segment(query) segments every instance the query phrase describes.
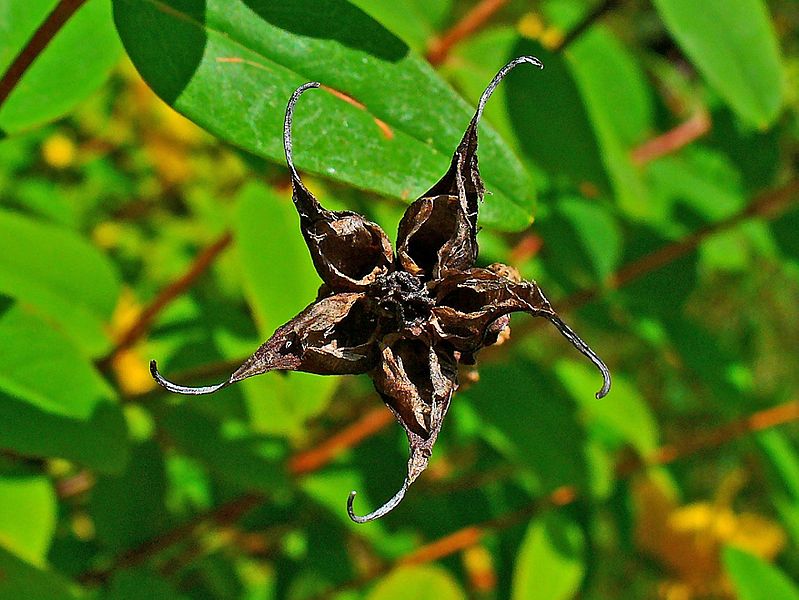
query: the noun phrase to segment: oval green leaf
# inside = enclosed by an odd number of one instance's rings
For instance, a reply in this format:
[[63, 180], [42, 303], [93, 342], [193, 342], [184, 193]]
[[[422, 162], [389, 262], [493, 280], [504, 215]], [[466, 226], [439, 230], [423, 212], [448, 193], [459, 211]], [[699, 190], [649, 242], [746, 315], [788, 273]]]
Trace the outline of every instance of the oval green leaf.
[[26, 456], [66, 458], [102, 472], [116, 471], [123, 466], [127, 457], [127, 433], [124, 418], [111, 389], [71, 341], [28, 309], [17, 304], [6, 309], [0, 317], [0, 422], [14, 424], [0, 429], [0, 448], [9, 449]]
[[43, 565], [55, 531], [57, 514], [57, 501], [52, 485], [46, 476], [18, 475], [7, 474], [0, 476], [0, 544], [28, 562], [39, 566]]
[[[303, 97], [295, 118], [295, 160], [302, 169], [386, 195], [411, 200], [427, 190], [444, 173], [474, 110], [402, 41], [362, 11], [344, 0], [304, 0], [288, 3], [276, 3], [263, 0], [205, 0], [191, 3], [179, 0], [114, 0], [115, 21], [124, 45], [144, 80], [170, 105], [216, 135], [258, 155], [283, 163], [282, 128], [285, 107], [294, 88], [314, 79], [335, 91], [315, 91]], [[484, 225], [510, 230], [525, 228], [531, 221], [532, 204], [531, 183], [520, 163], [492, 129], [481, 128], [480, 164], [489, 194], [480, 216]], [[540, 74], [528, 69], [529, 78]]]
[[799, 600], [799, 589], [781, 570], [758, 557], [736, 548], [730, 546], [725, 548], [723, 552], [723, 564], [732, 581], [739, 600]]
[[579, 588], [585, 572], [584, 557], [585, 543], [582, 531], [576, 522], [556, 513], [546, 513], [532, 522], [525, 536], [515, 563], [511, 599], [516, 600], [568, 600], [574, 597]]
[[0, 293], [30, 304], [58, 326], [86, 355], [98, 357], [110, 347], [110, 341], [106, 329], [118, 297], [120, 286], [114, 269], [106, 257], [72, 231], [37, 221], [18, 214], [0, 210]]
[[[114, 29], [110, 5], [105, 0], [89, 0], [64, 26], [35, 60], [0, 109], [0, 136], [26, 129], [60, 117], [93, 92], [105, 81], [119, 57], [122, 49]], [[13, 0], [0, 4], [0, 73], [4, 73], [37, 29], [57, 4], [57, 0]]]
[[[251, 353], [277, 329], [299, 313], [316, 298], [318, 288], [321, 282], [315, 270], [299, 228], [299, 219], [289, 196], [280, 197], [264, 185], [251, 184], [244, 188], [238, 198], [235, 229], [237, 246], [245, 282], [245, 292], [251, 306], [262, 338], [250, 349]], [[306, 420], [326, 409], [338, 378], [301, 373], [290, 372], [282, 374], [273, 373], [250, 379], [239, 384], [245, 396], [252, 424], [256, 431], [296, 437], [303, 435]]]
[[464, 600], [466, 596], [454, 578], [444, 569], [435, 565], [402, 566], [385, 577], [376, 585], [368, 596], [368, 600], [402, 600], [410, 598], [417, 600]]
[[776, 120], [783, 102], [783, 88], [782, 69], [778, 43], [765, 3], [761, 0], [705, 0], [698, 2], [691, 0], [654, 0], [655, 4], [669, 31], [686, 54], [697, 67], [708, 82], [739, 116], [754, 125], [765, 128]]

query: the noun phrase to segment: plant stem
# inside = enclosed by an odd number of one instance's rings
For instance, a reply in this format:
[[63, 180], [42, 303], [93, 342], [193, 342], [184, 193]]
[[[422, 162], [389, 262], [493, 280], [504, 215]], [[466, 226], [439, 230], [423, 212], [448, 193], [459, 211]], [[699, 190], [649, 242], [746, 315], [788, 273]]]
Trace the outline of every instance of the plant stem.
[[122, 333], [113, 349], [104, 357], [98, 361], [101, 371], [105, 369], [120, 352], [130, 347], [146, 334], [153, 322], [160, 313], [176, 299], [190, 288], [198, 279], [213, 263], [220, 254], [229, 246], [233, 239], [231, 232], [226, 232], [214, 242], [200, 252], [185, 273], [165, 287], [140, 314], [136, 320], [127, 330]]
[[3, 105], [31, 65], [70, 18], [87, 0], [61, 0], [42, 23], [12, 62], [0, 80], [0, 108]]
[[434, 66], [440, 65], [445, 61], [453, 47], [463, 40], [469, 37], [485, 26], [494, 15], [507, 4], [509, 0], [483, 0], [475, 6], [459, 21], [442, 35], [430, 41], [426, 55], [427, 60]]

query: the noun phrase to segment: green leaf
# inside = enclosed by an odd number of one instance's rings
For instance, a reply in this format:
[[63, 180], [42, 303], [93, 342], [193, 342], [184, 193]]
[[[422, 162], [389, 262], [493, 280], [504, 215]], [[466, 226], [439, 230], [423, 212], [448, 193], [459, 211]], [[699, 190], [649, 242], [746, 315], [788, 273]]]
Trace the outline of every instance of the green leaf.
[[[413, 50], [419, 53], [424, 53], [430, 40], [435, 37], [442, 28], [447, 17], [451, 11], [455, 0], [395, 0], [389, 3], [382, 0], [350, 0], [350, 2], [362, 10], [404, 41], [410, 45]], [[486, 81], [493, 77], [492, 72]]]
[[40, 476], [6, 474], [0, 476], [0, 545], [13, 552], [21, 558], [32, 564], [43, 566], [55, 531], [57, 512], [57, 501], [52, 485], [46, 477]]
[[52, 572], [41, 570], [18, 558], [11, 553], [0, 547], [0, 600], [73, 600], [80, 597], [72, 588], [71, 584], [63, 577]]
[[456, 581], [446, 570], [436, 565], [417, 565], [397, 568], [377, 583], [367, 597], [368, 600], [400, 600], [410, 598], [417, 600], [462, 600], [467, 597]]
[[32, 305], [57, 324], [83, 352], [93, 357], [99, 356], [110, 347], [110, 341], [105, 329], [115, 306], [120, 288], [118, 278], [109, 260], [95, 248], [69, 230], [36, 221], [15, 213], [0, 210], [0, 293]]
[[564, 180], [573, 184], [588, 184], [606, 192], [610, 186], [607, 172], [602, 160], [602, 152], [589, 113], [569, 64], [563, 55], [546, 50], [539, 44], [519, 37], [512, 50], [512, 55], [533, 54], [539, 57], [545, 65], [544, 70], [535, 78], [512, 76], [507, 79], [505, 94], [511, 124], [518, 138], [520, 148], [535, 164], [540, 166], [556, 182]]
[[557, 364], [555, 370], [561, 383], [581, 407], [586, 423], [597, 437], [606, 439], [612, 447], [629, 444], [643, 456], [647, 456], [657, 448], [659, 435], [657, 423], [644, 398], [631, 382], [621, 375], [614, 373], [612, 390], [606, 399], [596, 400], [594, 393], [597, 388], [597, 371], [589, 365], [571, 360], [564, 360]]
[[708, 82], [741, 118], [763, 129], [775, 121], [783, 103], [783, 77], [778, 43], [765, 2], [761, 0], [704, 0], [698, 3], [691, 0], [654, 0], [655, 4], [669, 31], [686, 54], [697, 67]]
[[637, 168], [631, 162], [630, 149], [638, 142], [645, 138], [653, 123], [652, 108], [646, 78], [630, 53], [612, 36], [603, 28], [593, 28], [574, 43], [567, 52], [570, 68], [584, 102], [592, 125], [600, 145], [601, 156], [610, 178], [618, 205], [629, 215], [640, 218], [652, 218], [652, 208], [647, 198], [648, 191]]
[[729, 546], [723, 550], [723, 564], [732, 581], [739, 600], [799, 600], [799, 590], [785, 573], [761, 559], [742, 550]]
[[150, 600], [156, 598], [160, 600], [182, 600], [188, 598], [176, 592], [165, 579], [154, 573], [141, 569], [129, 569], [115, 572], [112, 580], [105, 593], [101, 596], [102, 600]]
[[158, 412], [158, 422], [179, 450], [208, 466], [218, 477], [247, 489], [254, 489], [269, 493], [288, 488], [288, 483], [283, 463], [286, 457], [285, 445], [266, 436], [253, 434], [244, 424], [236, 421], [220, 422], [199, 411], [188, 403], [161, 407]]
[[559, 199], [555, 210], [556, 216], [568, 225], [569, 237], [556, 238], [543, 235], [552, 248], [565, 248], [571, 246], [570, 252], [561, 252], [554, 250], [550, 258], [558, 263], [573, 263], [578, 256], [592, 277], [583, 283], [584, 287], [598, 281], [602, 282], [614, 272], [619, 265], [622, 249], [622, 235], [617, 222], [607, 208], [578, 197], [563, 196]]
[[92, 491], [90, 510], [98, 541], [113, 552], [125, 550], [155, 535], [165, 525], [166, 513], [165, 505], [166, 483], [163, 458], [160, 448], [151, 440], [134, 447], [126, 471], [117, 475], [99, 477]]
[[574, 407], [558, 383], [543, 372], [518, 361], [502, 365], [490, 364], [480, 368], [480, 382], [462, 395], [469, 398], [484, 424], [484, 433], [489, 441], [517, 462], [530, 468], [538, 483], [538, 493], [545, 493], [565, 484], [583, 484], [587, 480], [584, 449], [585, 433], [577, 421]]
[[[264, 341], [278, 328], [296, 315], [315, 299], [321, 282], [314, 268], [299, 228], [299, 219], [289, 196], [281, 197], [262, 185], [253, 184], [246, 187], [239, 196], [236, 224], [236, 240], [245, 280], [245, 288], [261, 335]], [[337, 378], [301, 373], [270, 373], [241, 383], [255, 429], [260, 431], [295, 436], [301, 435], [306, 420], [324, 410], [337, 383]]]
[[29, 310], [16, 304], [0, 315], [0, 421], [14, 425], [0, 428], [0, 446], [25, 455], [63, 457], [104, 472], [120, 469], [127, 458], [127, 437], [125, 421], [114, 397], [114, 393], [70, 340]]
[[[93, 92], [106, 80], [121, 53], [121, 46], [114, 30], [110, 4], [104, 0], [89, 0], [64, 26], [35, 60], [0, 109], [0, 135], [17, 132], [62, 116]], [[57, 0], [11, 0], [0, 5], [0, 73], [4, 73], [39, 26], [57, 4]]]
[[[396, 37], [361, 10], [343, 0], [305, 0], [282, 4], [259, 0], [211, 0], [196, 4], [181, 0], [114, 0], [115, 21], [124, 45], [144, 80], [169, 104], [211, 132], [259, 156], [283, 162], [282, 126], [285, 107], [294, 88], [314, 79], [357, 100], [358, 106], [324, 90], [309, 92], [298, 106], [295, 122], [295, 155], [299, 168], [386, 195], [409, 200], [426, 191], [444, 173], [474, 109], [466, 103], [420, 58]], [[486, 127], [481, 130], [480, 165], [489, 191], [481, 216], [482, 224], [508, 230], [521, 229], [530, 224], [532, 207], [531, 184], [522, 166], [496, 134]], [[540, 74], [528, 68], [527, 78], [540, 78]]]
[[585, 572], [584, 558], [585, 544], [582, 531], [576, 522], [562, 515], [550, 512], [535, 519], [530, 525], [523, 541], [515, 562], [511, 598], [515, 600], [567, 600], [573, 598], [578, 591]]

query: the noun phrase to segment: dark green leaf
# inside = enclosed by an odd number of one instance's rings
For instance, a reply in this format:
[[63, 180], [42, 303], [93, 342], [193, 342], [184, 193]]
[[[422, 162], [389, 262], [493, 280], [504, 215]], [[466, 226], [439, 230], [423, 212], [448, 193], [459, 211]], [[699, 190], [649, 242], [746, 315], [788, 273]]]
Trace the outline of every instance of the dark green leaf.
[[[213, 133], [253, 153], [283, 162], [282, 125], [286, 103], [294, 88], [314, 79], [357, 100], [357, 106], [325, 91], [306, 94], [298, 108], [295, 124], [295, 159], [299, 167], [358, 187], [409, 200], [427, 190], [444, 172], [474, 109], [461, 100], [419, 56], [364, 12], [343, 0], [306, 0], [282, 4], [258, 0], [210, 0], [192, 3], [181, 0], [114, 0], [115, 22], [127, 50], [144, 79], [165, 101]], [[523, 169], [495, 133], [484, 127], [481, 134], [480, 157], [483, 176], [492, 195], [487, 198], [481, 217], [484, 224], [505, 229], [523, 229], [531, 220], [530, 183]], [[540, 74], [529, 72], [527, 76], [534, 79]]]
[[261, 435], [252, 434], [242, 423], [233, 421], [221, 423], [191, 407], [189, 402], [174, 406], [164, 406], [159, 412], [158, 420], [172, 442], [184, 453], [195, 458], [207, 466], [220, 478], [248, 489], [257, 489], [268, 493], [286, 489], [288, 485], [283, 462], [286, 455], [286, 447], [277, 440]]
[[563, 485], [584, 483], [586, 479], [583, 445], [586, 436], [577, 421], [574, 406], [555, 380], [547, 377], [545, 373], [519, 361], [506, 364], [487, 365], [480, 368], [480, 382], [462, 395], [470, 399], [483, 421], [489, 440], [515, 460], [529, 468], [536, 477], [541, 494]]
[[99, 477], [92, 492], [90, 510], [98, 540], [111, 551], [120, 551], [130, 548], [156, 534], [166, 524], [166, 510], [164, 500], [166, 485], [162, 452], [154, 441], [148, 441], [134, 447], [126, 470], [119, 475]]
[[17, 557], [0, 546], [0, 600], [74, 600], [84, 596], [79, 596], [72, 585], [63, 577], [55, 573], [39, 569]]
[[120, 571], [115, 574], [108, 588], [102, 596], [102, 600], [182, 600], [188, 597], [177, 593], [164, 578], [160, 577], [156, 574], [142, 569]]

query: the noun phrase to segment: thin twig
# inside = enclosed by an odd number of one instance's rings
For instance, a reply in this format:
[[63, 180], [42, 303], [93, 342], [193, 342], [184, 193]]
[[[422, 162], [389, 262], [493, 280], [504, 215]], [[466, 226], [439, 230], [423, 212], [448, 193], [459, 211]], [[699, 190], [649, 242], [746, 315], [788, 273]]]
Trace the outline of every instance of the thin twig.
[[[574, 485], [565, 485], [558, 488], [542, 499], [537, 499], [514, 511], [474, 525], [470, 525], [419, 547], [399, 559], [392, 566], [386, 566], [347, 582], [323, 594], [318, 598], [330, 598], [343, 591], [358, 588], [396, 567], [409, 564], [420, 564], [442, 559], [467, 549], [479, 543], [484, 537], [525, 522], [542, 511], [571, 504], [580, 497], [580, 490]], [[788, 423], [799, 419], [799, 401], [793, 401], [778, 406], [758, 411], [749, 416], [722, 426], [703, 435], [687, 438], [684, 442], [663, 446], [644, 461], [626, 461], [618, 466], [617, 474], [620, 479], [627, 478], [646, 466], [665, 465], [708, 449], [718, 447], [752, 432], [756, 432]]]
[[662, 247], [655, 251], [625, 265], [613, 274], [601, 285], [575, 293], [556, 303], [557, 308], [561, 311], [573, 309], [592, 301], [609, 289], [618, 289], [681, 258], [696, 249], [700, 244], [711, 236], [732, 228], [750, 219], [757, 218], [772, 220], [781, 215], [799, 200], [799, 179], [795, 179], [778, 188], [764, 192], [757, 197], [743, 210], [726, 218], [707, 225], [681, 239]]
[[642, 144], [634, 149], [631, 154], [633, 163], [638, 166], [642, 166], [658, 158], [676, 152], [709, 132], [712, 125], [710, 115], [704, 110], [699, 110], [692, 116], [682, 123], [670, 130]]
[[142, 336], [146, 334], [155, 318], [171, 303], [190, 288], [197, 280], [213, 263], [216, 259], [232, 242], [232, 234], [228, 231], [223, 234], [214, 242], [200, 252], [185, 273], [165, 287], [155, 298], [140, 314], [134, 323], [120, 335], [116, 344], [109, 354], [99, 361], [101, 367], [108, 365], [119, 353], [136, 343]]
[[111, 574], [118, 570], [138, 565], [151, 557], [191, 536], [199, 529], [210, 524], [221, 526], [231, 525], [236, 522], [245, 514], [263, 502], [263, 496], [256, 493], [248, 493], [223, 504], [206, 513], [200, 514], [180, 525], [142, 543], [134, 548], [115, 557], [110, 564], [102, 568], [84, 572], [76, 578], [81, 584], [103, 584]]
[[469, 37], [485, 26], [492, 17], [507, 4], [509, 0], [481, 0], [452, 27], [439, 37], [432, 39], [429, 43], [426, 58], [434, 66], [442, 64], [446, 59], [453, 47], [461, 41]]
[[87, 0], [61, 0], [42, 23], [12, 62], [0, 80], [0, 108], [3, 105], [31, 65], [70, 18]]
[[366, 439], [374, 435], [385, 428], [395, 420], [392, 414], [385, 406], [380, 406], [371, 410], [350, 425], [313, 448], [295, 455], [289, 460], [289, 470], [296, 475], [300, 475], [312, 472], [320, 469], [348, 449], [356, 446]]

